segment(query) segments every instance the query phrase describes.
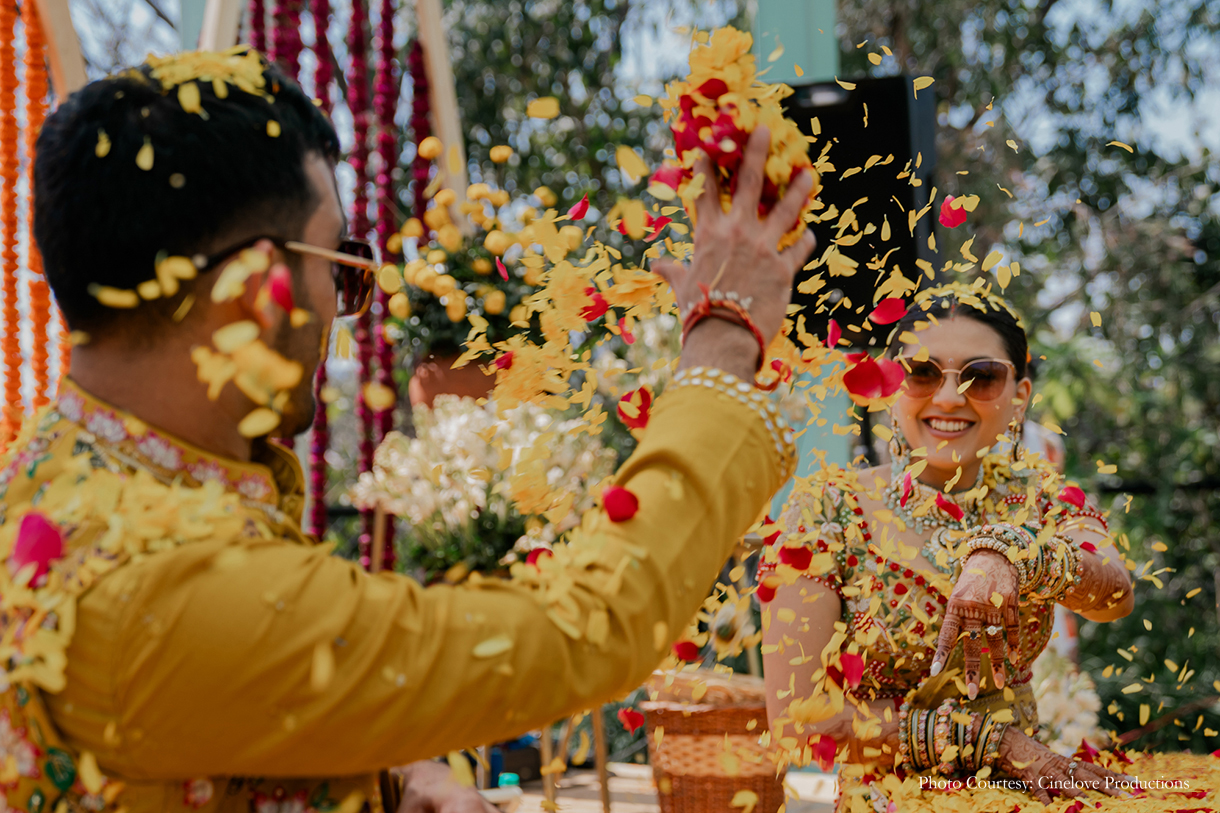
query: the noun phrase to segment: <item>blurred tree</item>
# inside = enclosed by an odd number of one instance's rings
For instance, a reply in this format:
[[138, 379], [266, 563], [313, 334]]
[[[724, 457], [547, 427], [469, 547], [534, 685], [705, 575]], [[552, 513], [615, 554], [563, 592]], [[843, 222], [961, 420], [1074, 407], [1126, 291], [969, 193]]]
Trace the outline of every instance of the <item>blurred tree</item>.
[[[1199, 128], [1215, 101], [1203, 81], [1220, 70], [1220, 10], [1205, 0], [1159, 0], [1144, 4], [1007, 0], [915, 4], [890, 0], [846, 0], [839, 5], [845, 75], [905, 73], [936, 78], [940, 185], [942, 194], [978, 194], [982, 201], [963, 229], [940, 231], [942, 257], [960, 260], [959, 247], [971, 235], [978, 258], [998, 249], [1022, 268], [1006, 291], [1024, 313], [1038, 354], [1047, 357], [1040, 371], [1041, 415], [1067, 430], [1070, 473], [1111, 503], [1113, 529], [1124, 534], [1137, 567], [1137, 612], [1117, 624], [1082, 624], [1082, 665], [1097, 677], [1109, 728], [1124, 732], [1141, 729], [1141, 709], [1154, 722], [1189, 704], [1190, 714], [1135, 739], [1133, 746], [1214, 750], [1220, 719], [1209, 697], [1220, 695], [1220, 603], [1220, 538], [1215, 521], [1220, 498], [1220, 171]], [[1123, 695], [1122, 688], [1139, 683], [1140, 691]], [[1102, 473], [1102, 463], [1118, 466], [1113, 474]]]
[[[672, 141], [651, 98], [661, 91], [662, 83], [685, 72], [685, 50], [677, 61], [662, 45], [683, 39], [672, 30], [681, 25], [715, 26], [733, 22], [744, 27], [744, 0], [582, 0], [570, 3], [557, 0], [447, 0], [446, 23], [473, 179], [495, 180], [505, 188], [531, 191], [542, 184], [554, 190], [564, 210], [588, 192], [593, 208], [588, 223], [609, 210], [620, 195], [641, 191], [645, 183], [628, 184], [618, 171], [614, 156], [617, 146], [624, 145], [640, 150], [651, 167], [657, 165]], [[528, 119], [524, 113], [530, 99], [554, 95], [560, 102], [560, 116], [551, 120]], [[488, 158], [491, 146], [512, 145], [515, 156], [500, 169]]]

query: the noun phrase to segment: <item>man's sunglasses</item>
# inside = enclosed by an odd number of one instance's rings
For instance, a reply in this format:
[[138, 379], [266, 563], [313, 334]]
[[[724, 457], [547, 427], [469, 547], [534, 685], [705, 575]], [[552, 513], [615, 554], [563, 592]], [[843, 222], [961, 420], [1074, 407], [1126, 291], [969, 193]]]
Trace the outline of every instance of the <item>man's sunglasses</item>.
[[984, 359], [972, 361], [959, 369], [944, 369], [932, 360], [918, 361], [900, 355], [899, 360], [906, 369], [904, 384], [908, 395], [915, 398], [925, 398], [933, 396], [942, 387], [947, 375], [951, 373], [957, 375], [960, 388], [965, 387], [962, 391], [969, 399], [982, 402], [995, 400], [1002, 395], [1008, 382], [1009, 372], [1015, 376], [1016, 368], [1012, 362], [1001, 359]]
[[367, 311], [371, 303], [376, 270], [381, 266], [375, 245], [362, 240], [347, 239], [340, 242], [337, 251], [304, 243], [268, 236], [257, 236], [205, 258], [196, 259], [195, 264], [201, 273], [209, 270], [238, 252], [250, 247], [262, 240], [267, 240], [283, 250], [302, 255], [316, 256], [331, 261], [333, 279], [337, 296], [337, 316], [361, 316]]

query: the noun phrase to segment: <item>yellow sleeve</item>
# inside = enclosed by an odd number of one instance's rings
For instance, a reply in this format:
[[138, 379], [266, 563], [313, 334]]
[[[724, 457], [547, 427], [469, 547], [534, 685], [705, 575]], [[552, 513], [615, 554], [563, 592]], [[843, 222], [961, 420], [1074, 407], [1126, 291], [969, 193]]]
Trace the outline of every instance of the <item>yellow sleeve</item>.
[[703, 601], [736, 540], [751, 526], [787, 472], [788, 460], [756, 412], [723, 394], [687, 386], [658, 400], [646, 436], [615, 480], [638, 496], [640, 509], [631, 520], [612, 524], [600, 510], [587, 518], [581, 537], [541, 567], [519, 566], [512, 580], [424, 588], [403, 575], [367, 575], [351, 562], [280, 540], [193, 543], [118, 569], [81, 598], [64, 693], [50, 696], [53, 718], [72, 742], [95, 753], [103, 767], [133, 780], [204, 775], [305, 776], [357, 774], [506, 738], [623, 694], [641, 684]]

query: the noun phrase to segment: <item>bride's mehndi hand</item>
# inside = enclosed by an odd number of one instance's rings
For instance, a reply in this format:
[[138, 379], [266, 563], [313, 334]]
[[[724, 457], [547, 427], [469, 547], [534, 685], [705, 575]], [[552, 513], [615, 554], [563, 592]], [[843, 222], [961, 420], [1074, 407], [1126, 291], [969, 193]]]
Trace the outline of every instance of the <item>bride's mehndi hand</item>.
[[1045, 805], [1052, 803], [1051, 790], [1074, 798], [1081, 795], [1084, 790], [1096, 790], [1118, 798], [1130, 796], [1123, 788], [1123, 784], [1134, 782], [1132, 777], [1115, 773], [1093, 763], [1073, 759], [1058, 754], [1011, 725], [1004, 733], [997, 760], [997, 767], [1005, 774], [1022, 780], [1028, 784], [1033, 797]]
[[961, 573], [946, 606], [931, 670], [933, 677], [941, 672], [960, 636], [963, 632], [964, 674], [970, 700], [978, 696], [980, 665], [983, 640], [987, 641], [995, 686], [1000, 689], [1005, 686], [1004, 663], [1006, 659], [1019, 657], [1020, 621], [1018, 608], [1019, 584], [1017, 567], [999, 552], [983, 549], [972, 553], [964, 560]]

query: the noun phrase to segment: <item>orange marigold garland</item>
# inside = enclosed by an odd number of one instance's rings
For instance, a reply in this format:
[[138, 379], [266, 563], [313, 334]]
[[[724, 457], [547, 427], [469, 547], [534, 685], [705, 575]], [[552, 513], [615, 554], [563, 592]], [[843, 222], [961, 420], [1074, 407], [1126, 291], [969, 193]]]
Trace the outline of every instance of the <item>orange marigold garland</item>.
[[0, 430], [0, 442], [6, 444], [15, 434], [22, 420], [20, 324], [17, 277], [18, 269], [17, 241], [18, 237], [18, 211], [17, 188], [19, 168], [18, 157], [18, 129], [16, 117], [16, 93], [18, 81], [16, 71], [15, 32], [17, 13], [15, 4], [0, 1], [0, 228], [3, 232], [3, 244], [0, 250], [0, 264], [3, 274], [3, 335], [0, 339], [5, 365], [4, 398], [4, 418]]
[[[33, 165], [37, 138], [47, 111], [46, 99], [48, 90], [44, 32], [34, 3], [22, 3], [21, 17], [24, 24], [26, 49], [24, 57], [25, 73], [26, 117], [25, 140], [29, 185], [33, 189]], [[30, 274], [29, 288], [31, 325], [32, 329], [31, 365], [34, 381], [33, 407], [37, 409], [49, 402], [49, 376], [48, 372], [51, 308], [49, 288], [43, 272], [41, 256], [33, 238], [33, 207], [30, 205], [27, 233], [27, 255]]]

